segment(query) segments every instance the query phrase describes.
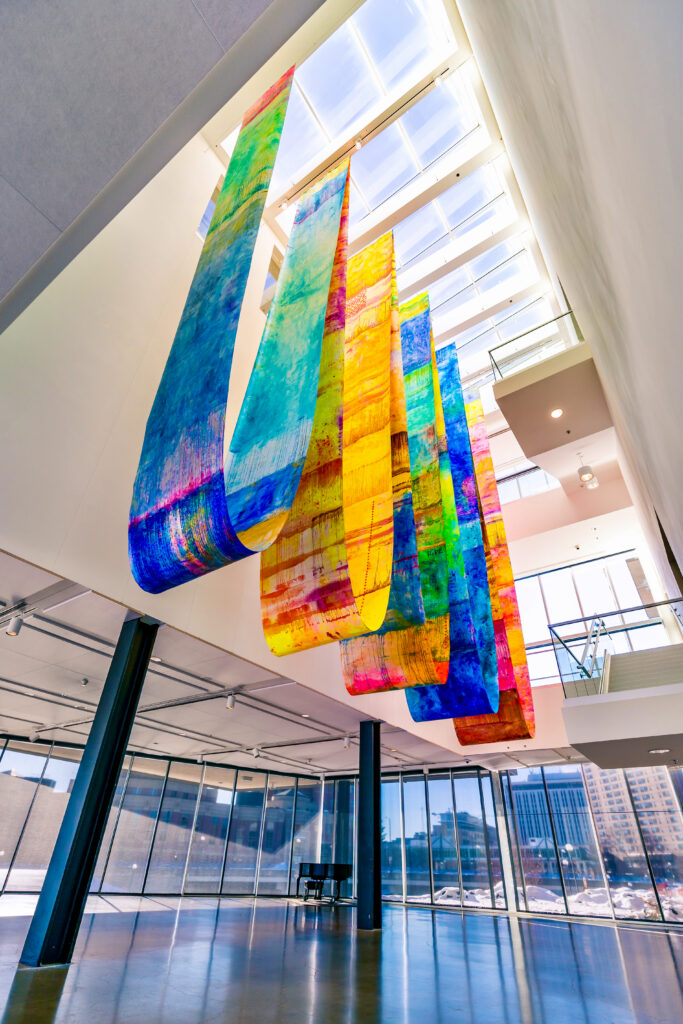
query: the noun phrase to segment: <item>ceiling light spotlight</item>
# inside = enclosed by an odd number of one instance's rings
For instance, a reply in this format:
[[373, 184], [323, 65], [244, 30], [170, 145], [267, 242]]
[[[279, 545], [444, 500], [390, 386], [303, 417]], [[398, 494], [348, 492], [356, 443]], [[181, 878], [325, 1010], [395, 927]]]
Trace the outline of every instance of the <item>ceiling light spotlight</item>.
[[226, 708], [229, 710], [233, 710], [235, 706], [235, 697], [234, 693], [229, 693], [226, 698]]
[[149, 661], [156, 663], [161, 663], [162, 659], [158, 656], [151, 656]]
[[23, 620], [21, 616], [16, 615], [11, 618], [6, 630], [7, 635], [12, 636], [17, 636], [22, 628]]
[[359, 138], [355, 143], [355, 148], [356, 150], [360, 150], [362, 146], [362, 142]]
[[256, 747], [251, 749], [251, 755], [255, 758], [253, 759], [258, 759], [261, 755], [260, 749]]
[[670, 748], [653, 748], [649, 750], [648, 749], [648, 753], [652, 755], [663, 755], [667, 754], [671, 752]]
[[351, 744], [349, 735], [344, 737], [343, 745], [344, 749], [349, 749]]
[[593, 476], [586, 484], [586, 488], [590, 490], [598, 489], [599, 485], [599, 481], [597, 476]]
[[587, 482], [593, 479], [594, 473], [591, 467], [587, 465], [581, 465], [578, 470], [579, 479], [583, 483]]
[[554, 408], [550, 413], [551, 418], [555, 419], [559, 419], [563, 414], [563, 409], [559, 408]]
[[281, 206], [280, 207], [282, 211], [285, 211], [287, 208], [288, 204], [286, 200], [284, 200], [281, 204]]
[[302, 713], [301, 717], [305, 718], [309, 718], [310, 716], [310, 714], [308, 713]]
[[81, 680], [81, 685], [84, 687], [88, 685], [89, 681], [90, 680], [86, 677], [83, 677]]

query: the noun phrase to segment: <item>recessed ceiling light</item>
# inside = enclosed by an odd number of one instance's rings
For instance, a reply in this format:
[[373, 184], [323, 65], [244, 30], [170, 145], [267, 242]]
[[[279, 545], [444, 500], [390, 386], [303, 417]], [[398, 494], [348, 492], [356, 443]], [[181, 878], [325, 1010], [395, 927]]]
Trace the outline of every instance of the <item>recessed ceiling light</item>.
[[648, 751], [649, 754], [656, 755], [662, 755], [667, 754], [671, 752], [670, 748], [653, 748]]
[[156, 656], [152, 656], [149, 660], [155, 663], [159, 663], [163, 660], [160, 657]]
[[310, 716], [310, 714], [306, 713], [302, 713], [302, 716], [300, 717], [309, 718]]
[[390, 748], [390, 752], [397, 752], [397, 748]]
[[551, 410], [550, 414], [551, 418], [555, 419], [559, 419], [563, 414], [563, 409], [559, 408]]

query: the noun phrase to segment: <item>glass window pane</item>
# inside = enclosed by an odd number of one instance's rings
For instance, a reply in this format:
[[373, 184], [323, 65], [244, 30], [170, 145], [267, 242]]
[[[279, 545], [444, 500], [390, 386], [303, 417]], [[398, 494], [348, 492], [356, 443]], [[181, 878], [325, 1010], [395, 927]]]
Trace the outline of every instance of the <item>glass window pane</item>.
[[418, 174], [420, 169], [410, 152], [397, 124], [391, 124], [353, 155], [351, 170], [354, 180], [372, 209], [376, 208]]
[[439, 903], [460, 905], [460, 893], [458, 869], [458, 857], [450, 775], [428, 776], [432, 853], [434, 881], [434, 902]]
[[500, 777], [505, 809], [513, 872], [515, 883], [516, 906], [518, 910], [524, 911], [528, 909], [526, 904], [523, 881], [522, 863], [520, 857], [520, 850], [510, 788], [510, 781], [507, 772], [502, 772]]
[[6, 747], [0, 760], [0, 804], [2, 811], [0, 818], [0, 885], [4, 884], [6, 876], [46, 762], [47, 746], [33, 746], [27, 743], [10, 741]]
[[335, 786], [333, 780], [326, 780], [324, 784], [322, 820], [322, 834], [320, 856], [320, 862], [331, 862], [333, 858], [334, 828], [334, 812]]
[[406, 900], [413, 902], [431, 902], [432, 897], [429, 864], [429, 855], [425, 779], [424, 774], [416, 777], [404, 777], [403, 786], [406, 874]]
[[385, 898], [402, 900], [403, 896], [401, 815], [400, 810], [400, 793], [398, 780], [392, 779], [381, 782], [381, 834], [382, 856], [382, 894]]
[[[574, 567], [573, 574], [583, 610], [582, 615], [591, 616], [605, 612], [616, 611], [617, 605], [607, 572], [602, 561], [595, 561], [586, 564]], [[607, 625], [614, 625], [616, 620], [612, 618], [607, 620]]]
[[370, 67], [349, 24], [345, 23], [305, 60], [296, 73], [297, 80], [305, 93], [329, 137], [333, 138], [349, 130], [352, 125], [362, 120], [369, 110], [381, 98], [382, 93], [372, 74]]
[[533, 651], [527, 652], [527, 659], [531, 681], [533, 686], [545, 685], [549, 685], [560, 681], [557, 663], [554, 653], [551, 649], [550, 651]]
[[193, 765], [177, 762], [171, 762], [152, 850], [144, 892], [165, 894], [181, 892], [188, 851], [192, 835], [195, 813], [201, 778], [201, 767], [197, 764]]
[[229, 834], [226, 865], [222, 892], [226, 893], [253, 894], [255, 890], [255, 878], [264, 800], [264, 791], [266, 776], [262, 773], [240, 770], [238, 774]]
[[453, 778], [458, 836], [463, 887], [463, 906], [492, 907], [485, 834], [478, 777], [454, 774]]
[[297, 789], [294, 828], [294, 835], [290, 891], [295, 892], [298, 873], [298, 865], [302, 862], [318, 862], [321, 824], [321, 816], [322, 782], [317, 779], [299, 779]]
[[647, 853], [655, 880], [665, 920], [680, 923], [683, 919], [683, 816], [668, 770], [664, 767], [645, 767], [626, 770]]
[[41, 889], [78, 768], [82, 752], [65, 748], [53, 748], [53, 752], [46, 764], [6, 886], [6, 891], [37, 891]]
[[394, 230], [394, 238], [398, 267], [403, 267], [416, 257], [428, 251], [435, 251], [438, 247], [434, 244], [440, 240], [445, 244], [448, 240], [444, 225], [435, 203], [429, 203], [398, 224]]
[[547, 622], [547, 616], [542, 596], [538, 577], [531, 576], [515, 582], [524, 639], [526, 644], [543, 640], [547, 642], [550, 638]]
[[[355, 804], [355, 779], [339, 779], [336, 783], [335, 845], [334, 850], [334, 862], [354, 865], [354, 826]], [[351, 878], [342, 883], [340, 890], [341, 896], [350, 896], [353, 888], [353, 879]]]
[[587, 916], [611, 917], [610, 901], [602, 872], [601, 861], [594, 834], [580, 765], [549, 767], [544, 769], [554, 823], [570, 913]]
[[503, 882], [500, 849], [497, 824], [494, 808], [491, 778], [486, 775], [481, 775], [481, 785], [486, 823], [491, 871], [494, 886], [495, 906], [499, 908], [506, 908], [507, 904]]
[[272, 202], [285, 192], [310, 169], [318, 163], [323, 153], [327, 141], [326, 136], [303, 97], [295, 79], [291, 92], [270, 186], [268, 200]]
[[123, 800], [101, 892], [140, 893], [143, 886], [145, 871], [163, 790], [167, 762], [139, 757], [135, 757]]
[[269, 775], [264, 821], [262, 845], [257, 890], [258, 894], [287, 894], [289, 881], [293, 817], [296, 779], [282, 776]]
[[97, 892], [100, 888], [109, 853], [113, 834], [117, 821], [132, 759], [131, 757], [125, 756], [115, 791], [103, 838], [92, 879], [90, 891]]
[[621, 770], [602, 770], [591, 764], [584, 764], [582, 768], [587, 792], [594, 816], [596, 830], [611, 894], [614, 913], [617, 918], [658, 920], [660, 917], [637, 824], [628, 791], [624, 774]]
[[385, 89], [400, 88], [408, 79], [418, 75], [422, 69], [426, 71], [435, 64], [450, 42], [450, 36], [442, 5], [434, 0], [418, 3], [413, 0], [367, 0], [354, 14], [351, 19], [359, 32]]
[[[583, 613], [579, 604], [572, 579], [572, 570], [564, 569], [543, 574], [540, 578], [541, 585], [545, 599], [550, 624], [576, 619], [581, 617]], [[578, 624], [575, 632], [582, 630], [582, 625]]]
[[438, 87], [433, 89], [400, 117], [400, 123], [406, 132], [423, 169], [444, 154], [479, 123], [478, 108], [463, 76], [456, 73], [450, 76]]
[[514, 805], [529, 911], [546, 913], [565, 914], [566, 910], [542, 775], [540, 768], [521, 768], [512, 770], [508, 774]]
[[226, 840], [232, 806], [235, 770], [206, 766], [189, 858], [184, 891], [188, 893], [219, 893], [225, 852]]

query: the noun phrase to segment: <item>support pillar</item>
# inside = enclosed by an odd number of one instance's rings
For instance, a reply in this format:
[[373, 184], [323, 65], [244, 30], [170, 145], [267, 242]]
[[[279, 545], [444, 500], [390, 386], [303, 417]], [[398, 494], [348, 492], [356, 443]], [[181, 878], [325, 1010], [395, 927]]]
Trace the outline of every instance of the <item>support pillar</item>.
[[381, 889], [381, 816], [380, 765], [380, 721], [366, 721], [360, 723], [360, 743], [358, 799], [357, 884], [357, 928], [363, 930], [382, 928]]
[[20, 962], [24, 966], [34, 967], [68, 963], [71, 958], [104, 831], [129, 738], [158, 628], [158, 622], [135, 616], [127, 619], [123, 624], [76, 777], [32, 922], [25, 943]]

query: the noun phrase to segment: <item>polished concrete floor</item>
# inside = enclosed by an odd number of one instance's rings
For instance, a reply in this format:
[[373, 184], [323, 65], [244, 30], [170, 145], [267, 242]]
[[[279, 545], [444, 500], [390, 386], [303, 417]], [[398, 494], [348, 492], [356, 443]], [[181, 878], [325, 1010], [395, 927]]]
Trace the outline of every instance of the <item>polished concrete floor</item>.
[[602, 925], [386, 906], [382, 932], [356, 933], [354, 909], [272, 900], [192, 900], [140, 901], [133, 906], [111, 899], [109, 912], [89, 913], [84, 920], [71, 968], [15, 971], [29, 919], [26, 915], [0, 918], [0, 1008], [6, 1003], [2, 1024], [209, 1024], [352, 1024], [377, 1021], [383, 1024], [566, 1024], [681, 1024], [683, 1020], [683, 932]]

